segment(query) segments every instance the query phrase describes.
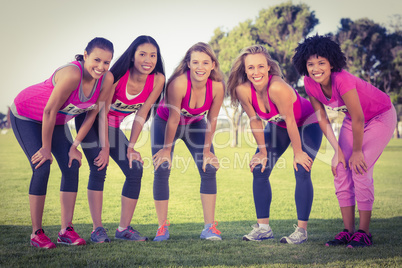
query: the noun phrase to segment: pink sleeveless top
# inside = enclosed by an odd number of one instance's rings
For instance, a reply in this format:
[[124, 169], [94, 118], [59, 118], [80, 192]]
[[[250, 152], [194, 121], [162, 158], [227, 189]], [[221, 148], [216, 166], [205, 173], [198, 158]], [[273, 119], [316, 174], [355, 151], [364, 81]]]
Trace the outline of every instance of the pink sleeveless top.
[[81, 77], [79, 85], [71, 94], [65, 103], [61, 107], [56, 116], [56, 125], [61, 125], [65, 124], [70, 120], [80, 114], [86, 112], [95, 108], [95, 104], [99, 96], [104, 75], [94, 83], [95, 84], [89, 97], [85, 96], [82, 89], [82, 81], [83, 71], [82, 62], [74, 61], [57, 69], [50, 78], [41, 83], [29, 87], [20, 92], [15, 99], [14, 103], [18, 116], [24, 117], [35, 121], [42, 122], [44, 109], [55, 86], [54, 76], [57, 71], [67, 66], [74, 65], [80, 69], [81, 73]]
[[145, 85], [142, 91], [134, 98], [130, 100], [128, 99], [126, 94], [127, 90], [127, 84], [129, 76], [129, 69], [125, 75], [120, 78], [118, 83], [116, 87], [109, 113], [108, 114], [108, 125], [115, 128], [119, 128], [120, 124], [123, 120], [127, 116], [138, 111], [145, 102], [151, 93], [153, 89], [154, 84], [154, 80], [155, 74], [148, 75]]
[[[190, 100], [191, 96], [191, 86], [190, 71], [187, 71], [187, 90], [186, 94], [181, 103], [180, 118], [179, 125], [185, 125], [196, 122], [200, 121], [209, 110], [212, 104], [213, 98], [212, 84], [212, 80], [208, 78], [206, 86], [206, 92], [205, 101], [203, 106], [194, 109], [189, 107]], [[164, 98], [157, 110], [157, 114], [163, 119], [167, 122], [169, 115], [169, 110], [166, 104]]]
[[[313, 108], [310, 102], [306, 99], [301, 97], [295, 89], [297, 100], [293, 104], [293, 110], [297, 126], [300, 127], [307, 124], [316, 123], [317, 121]], [[252, 83], [251, 84], [252, 105], [256, 113], [261, 119], [266, 120], [275, 124], [281, 127], [286, 128], [286, 124], [284, 120], [279, 113], [277, 108], [274, 103], [273, 104], [268, 96], [268, 99], [270, 110], [269, 114], [264, 112], [259, 108], [255, 89]], [[272, 77], [270, 74], [267, 89], [267, 94], [269, 97], [269, 88]]]

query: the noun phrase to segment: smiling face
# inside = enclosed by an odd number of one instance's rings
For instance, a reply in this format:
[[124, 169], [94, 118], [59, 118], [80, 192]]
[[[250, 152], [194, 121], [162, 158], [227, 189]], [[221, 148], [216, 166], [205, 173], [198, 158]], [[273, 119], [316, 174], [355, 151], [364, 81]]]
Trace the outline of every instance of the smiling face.
[[95, 47], [89, 55], [85, 50], [84, 55], [84, 68], [93, 79], [98, 79], [108, 71], [113, 56], [112, 52], [96, 47]]
[[333, 68], [327, 58], [315, 55], [313, 55], [306, 61], [306, 65], [309, 76], [311, 78], [318, 83], [320, 83], [323, 87], [327, 87], [330, 86], [332, 68]]
[[203, 52], [195, 51], [191, 53], [190, 63], [189, 61], [188, 66], [190, 70], [190, 77], [195, 80], [198, 81], [203, 81], [208, 79], [211, 73], [215, 66], [215, 62], [213, 61], [212, 60], [210, 56]]
[[142, 74], [150, 74], [154, 69], [157, 63], [157, 48], [153, 45], [149, 43], [145, 43], [143, 44], [138, 46], [136, 51], [134, 55], [134, 70]]
[[249, 81], [256, 87], [266, 85], [268, 82], [268, 73], [270, 69], [270, 66], [269, 66], [266, 58], [264, 54], [259, 53], [257, 54], [251, 54], [247, 55], [244, 59], [245, 72]]

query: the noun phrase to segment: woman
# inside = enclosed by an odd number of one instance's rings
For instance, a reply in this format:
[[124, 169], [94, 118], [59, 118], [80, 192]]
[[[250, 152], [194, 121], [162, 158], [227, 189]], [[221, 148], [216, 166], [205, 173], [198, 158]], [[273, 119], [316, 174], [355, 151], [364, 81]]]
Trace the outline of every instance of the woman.
[[[175, 143], [178, 138], [182, 139], [193, 156], [201, 177], [201, 185], [200, 190], [204, 216], [204, 228], [201, 234], [201, 239], [216, 240], [221, 240], [220, 231], [216, 229], [215, 214], [216, 190], [216, 172], [219, 167], [218, 160], [214, 154], [212, 139], [215, 131], [217, 118], [224, 96], [224, 83], [217, 59], [209, 45], [200, 42], [194, 45], [189, 49], [169, 80], [167, 84], [167, 95], [159, 108], [151, 126], [152, 150], [155, 170], [154, 179], [154, 195], [156, 211], [158, 218], [159, 227], [154, 241], [163, 241], [169, 239], [168, 227], [170, 224], [167, 218], [169, 194], [169, 186], [168, 182]], [[203, 118], [206, 113], [206, 120]]]
[[[31, 245], [40, 248], [54, 248], [55, 244], [46, 236], [42, 228], [42, 221], [51, 162], [52, 164], [52, 153], [56, 158], [62, 174], [60, 191], [61, 209], [61, 230], [58, 234], [57, 242], [70, 245], [85, 245], [86, 243], [74, 230], [72, 222], [78, 186], [78, 172], [82, 156], [77, 147], [90, 129], [98, 112], [104, 108], [104, 104], [111, 91], [114, 76], [108, 71], [113, 55], [113, 43], [103, 38], [96, 38], [89, 42], [83, 55], [77, 55], [75, 61], [57, 69], [49, 79], [42, 83], [28, 87], [18, 94], [12, 106], [11, 121], [13, 129], [17, 139], [29, 160], [33, 171], [29, 191], [29, 199], [32, 224]], [[67, 126], [67, 122], [79, 114], [89, 111], [74, 141]], [[107, 159], [103, 158], [98, 161], [101, 167], [107, 164]]]
[[[344, 224], [344, 230], [337, 235], [333, 240], [327, 242], [325, 246], [332, 246], [345, 245], [349, 248], [372, 246], [372, 237], [369, 231], [369, 227], [374, 199], [373, 171], [375, 163], [392, 137], [396, 124], [396, 112], [389, 98], [385, 93], [363, 80], [342, 69], [346, 67], [346, 59], [338, 44], [333, 41], [329, 37], [316, 35], [299, 44], [293, 59], [293, 63], [300, 74], [305, 75], [304, 80], [306, 91], [317, 114], [320, 126], [335, 152], [332, 162], [332, 172], [334, 176], [335, 188]], [[345, 117], [341, 129], [338, 142], [335, 136], [327, 117], [324, 105], [332, 109], [345, 112]], [[355, 233], [355, 205], [356, 201], [358, 206], [360, 219], [358, 231]]]
[[[294, 154], [293, 166], [295, 171], [296, 184], [295, 197], [298, 220], [298, 226], [294, 225], [295, 231], [291, 235], [283, 237], [279, 242], [293, 244], [301, 244], [307, 240], [307, 226], [313, 200], [313, 186], [311, 180], [311, 170], [313, 162], [321, 144], [322, 133], [319, 128], [310, 103], [302, 97], [281, 78], [282, 74], [277, 62], [272, 59], [266, 49], [260, 45], [255, 45], [243, 49], [232, 66], [229, 77], [228, 86], [233, 106], [240, 103], [250, 120], [250, 126], [258, 147], [250, 163], [250, 168], [253, 173], [253, 190], [257, 219], [257, 224], [253, 226], [253, 230], [247, 235], [243, 236], [243, 240], [256, 241], [273, 238], [273, 234], [269, 224], [270, 208], [272, 194], [269, 177], [274, 166], [279, 157], [283, 154], [291, 142]], [[267, 126], [263, 128], [262, 120], [267, 120]]]
[[[115, 79], [110, 108], [108, 115], [110, 155], [120, 168], [126, 177], [122, 192], [121, 203], [121, 213], [120, 222], [115, 234], [115, 238], [130, 241], [145, 241], [149, 238], [143, 236], [131, 226], [131, 222], [139, 196], [144, 163], [139, 152], [134, 149], [137, 140], [151, 109], [160, 96], [165, 84], [164, 67], [159, 47], [156, 41], [150, 36], [138, 36], [116, 62], [111, 69]], [[96, 123], [84, 140], [85, 144], [88, 144], [87, 148], [83, 146], [90, 168], [90, 176], [88, 186], [88, 198], [93, 224], [93, 231], [91, 235], [91, 241], [96, 243], [111, 242], [102, 224], [102, 207], [104, 182], [106, 174], [106, 168], [101, 169], [98, 155], [109, 155], [109, 146], [104, 147], [94, 146], [99, 138]], [[132, 126], [130, 140], [128, 140], [123, 132], [119, 127], [124, 118], [135, 113], [135, 117]], [[80, 128], [83, 118], [76, 118], [77, 127]]]

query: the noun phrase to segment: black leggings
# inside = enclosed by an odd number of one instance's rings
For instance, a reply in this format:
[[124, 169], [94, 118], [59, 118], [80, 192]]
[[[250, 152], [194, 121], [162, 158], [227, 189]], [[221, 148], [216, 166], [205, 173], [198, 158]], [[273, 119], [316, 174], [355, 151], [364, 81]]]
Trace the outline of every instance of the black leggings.
[[[134, 199], [138, 199], [139, 197], [141, 186], [141, 181], [143, 173], [143, 165], [138, 161], [133, 161], [131, 170], [129, 167], [129, 161], [126, 155], [129, 142], [123, 131], [118, 128], [110, 127], [108, 127], [110, 150], [110, 156], [118, 165], [126, 177], [125, 180], [122, 191], [122, 195], [128, 198]], [[81, 145], [88, 162], [90, 169], [90, 174], [88, 184], [88, 190], [103, 191], [107, 167], [104, 168], [98, 171], [98, 167], [94, 163], [94, 159], [98, 156], [101, 149], [99, 145], [98, 116], [92, 127], [82, 142]], [[85, 118], [85, 114], [75, 117], [75, 121], [77, 130], [80, 128]]]
[[[198, 169], [201, 178], [200, 193], [207, 194], [216, 194], [217, 190], [216, 181], [216, 168], [209, 164], [206, 167], [206, 171], [202, 171], [203, 157], [203, 153], [205, 138], [205, 130], [207, 126], [205, 119], [200, 120], [200, 121], [186, 125], [178, 125], [178, 126], [174, 140], [174, 144], [178, 138], [183, 140], [192, 155]], [[167, 162], [163, 162], [154, 173], [154, 183], [153, 187], [154, 197], [155, 200], [169, 200], [169, 181], [170, 171], [168, 168]], [[156, 115], [153, 120], [151, 127], [152, 155], [156, 154], [159, 150], [163, 148], [164, 142], [165, 130], [167, 122], [157, 115]], [[173, 156], [174, 146], [173, 144], [171, 156], [173, 162]], [[211, 152], [214, 152], [212, 145], [211, 146]]]
[[[47, 191], [47, 186], [50, 173], [50, 161], [47, 161], [36, 170], [35, 167], [31, 162], [31, 158], [42, 146], [42, 125], [43, 124], [17, 118], [11, 113], [10, 118], [12, 128], [17, 139], [28, 159], [33, 173], [30, 184], [29, 191], [29, 195], [46, 195]], [[68, 154], [73, 141], [70, 130], [67, 125], [55, 125], [52, 138], [51, 148], [51, 152], [57, 161], [62, 174], [61, 181], [60, 191], [69, 192], [78, 192], [79, 165], [78, 161], [74, 160], [70, 168], [68, 166], [69, 158]]]
[[[264, 131], [265, 140], [268, 160], [264, 172], [261, 172], [262, 165], [256, 166], [253, 171], [253, 190], [257, 219], [265, 218], [269, 218], [270, 214], [270, 206], [272, 198], [272, 192], [270, 184], [269, 177], [279, 157], [283, 154], [290, 144], [290, 139], [286, 129], [278, 126], [272, 123], [268, 123]], [[311, 210], [313, 199], [313, 187], [311, 179], [311, 172], [307, 172], [301, 164], [297, 164], [298, 171], [294, 170], [296, 181], [295, 198], [298, 220], [304, 221], [308, 221]], [[322, 136], [322, 132], [318, 123], [298, 127], [302, 145], [302, 150], [305, 152], [314, 160], [321, 144]]]

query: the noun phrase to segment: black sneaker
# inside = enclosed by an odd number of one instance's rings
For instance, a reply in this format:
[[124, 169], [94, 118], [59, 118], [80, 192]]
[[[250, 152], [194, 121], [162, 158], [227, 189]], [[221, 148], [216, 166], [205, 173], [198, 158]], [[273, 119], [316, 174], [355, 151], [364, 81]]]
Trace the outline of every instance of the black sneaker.
[[328, 241], [325, 245], [329, 247], [330, 246], [337, 246], [346, 245], [351, 241], [353, 234], [351, 233], [346, 229], [343, 230], [343, 231], [336, 235], [334, 239], [330, 241]]
[[351, 241], [348, 243], [347, 248], [354, 248], [370, 246], [373, 244], [372, 239], [371, 233], [367, 234], [362, 230], [358, 230], [352, 237]]

